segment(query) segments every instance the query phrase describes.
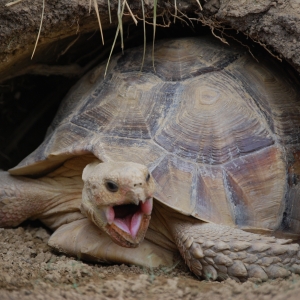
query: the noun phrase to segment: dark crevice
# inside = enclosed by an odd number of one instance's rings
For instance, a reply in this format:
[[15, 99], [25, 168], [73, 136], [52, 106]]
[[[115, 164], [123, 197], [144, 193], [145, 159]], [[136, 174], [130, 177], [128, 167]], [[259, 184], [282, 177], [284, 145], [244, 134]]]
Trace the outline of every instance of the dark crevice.
[[118, 205], [113, 207], [115, 214], [115, 218], [121, 218], [121, 219], [128, 216], [129, 215], [133, 215], [138, 211], [140, 207], [139, 205], [131, 204], [127, 204], [123, 205]]

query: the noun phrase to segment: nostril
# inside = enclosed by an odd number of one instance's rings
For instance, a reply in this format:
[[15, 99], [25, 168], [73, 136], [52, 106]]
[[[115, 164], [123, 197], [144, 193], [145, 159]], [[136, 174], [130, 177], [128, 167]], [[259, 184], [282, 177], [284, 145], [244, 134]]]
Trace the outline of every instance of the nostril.
[[142, 183], [137, 183], [139, 184], [134, 184], [134, 188], [135, 187], [138, 185], [142, 186]]

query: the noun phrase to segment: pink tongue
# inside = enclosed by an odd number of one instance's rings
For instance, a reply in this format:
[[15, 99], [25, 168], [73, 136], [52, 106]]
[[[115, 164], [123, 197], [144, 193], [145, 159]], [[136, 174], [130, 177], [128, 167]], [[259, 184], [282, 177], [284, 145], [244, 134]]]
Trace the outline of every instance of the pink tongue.
[[114, 220], [114, 224], [124, 231], [130, 234], [131, 234], [130, 230], [128, 226], [129, 221], [128, 223], [127, 218], [125, 220], [125, 218], [123, 219], [116, 219]]
[[130, 216], [120, 219], [122, 218], [117, 218], [114, 220], [114, 224], [118, 226], [119, 228], [135, 237], [139, 229], [141, 222], [143, 214], [144, 213], [138, 212], [133, 215], [134, 216]]
[[134, 214], [131, 220], [131, 230], [130, 230], [133, 237], [135, 237], [139, 229], [141, 222], [143, 214], [144, 213], [138, 212]]
[[129, 215], [124, 217], [116, 218], [115, 219], [115, 214], [114, 210], [111, 206], [107, 212], [107, 219], [109, 224], [113, 223], [117, 226], [122, 230], [132, 235], [132, 238], [136, 236], [140, 227], [143, 216], [143, 214], [150, 215], [152, 211], [153, 205], [153, 199], [151, 198], [140, 204], [140, 211], [138, 211], [132, 215], [132, 214]]

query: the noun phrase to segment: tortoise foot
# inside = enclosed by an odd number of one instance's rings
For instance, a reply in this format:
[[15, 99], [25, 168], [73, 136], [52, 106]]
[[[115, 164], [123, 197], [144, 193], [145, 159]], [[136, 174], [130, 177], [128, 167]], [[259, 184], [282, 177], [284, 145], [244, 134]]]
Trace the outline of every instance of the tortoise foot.
[[214, 224], [201, 223], [194, 225], [185, 224], [177, 227], [179, 228], [176, 242], [181, 253], [191, 271], [197, 276], [208, 280], [225, 279], [229, 277], [238, 280], [243, 281], [249, 278], [255, 278], [258, 280], [265, 281], [269, 279], [282, 278], [289, 276], [291, 272], [300, 274], [300, 256], [299, 245], [294, 243], [292, 245], [292, 240], [278, 239], [257, 234], [249, 233], [241, 230]]

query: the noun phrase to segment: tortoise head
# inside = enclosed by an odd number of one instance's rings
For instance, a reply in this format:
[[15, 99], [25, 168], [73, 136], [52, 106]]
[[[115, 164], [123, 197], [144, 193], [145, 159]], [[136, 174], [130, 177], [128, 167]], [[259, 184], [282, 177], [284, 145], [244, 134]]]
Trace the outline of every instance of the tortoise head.
[[84, 169], [82, 176], [84, 183], [82, 198], [81, 209], [82, 213], [100, 228], [107, 232], [111, 237], [114, 242], [124, 247], [137, 247], [144, 237], [149, 225], [153, 204], [154, 182], [146, 166], [140, 164], [129, 162], [112, 162], [100, 163], [99, 161], [88, 164]]

